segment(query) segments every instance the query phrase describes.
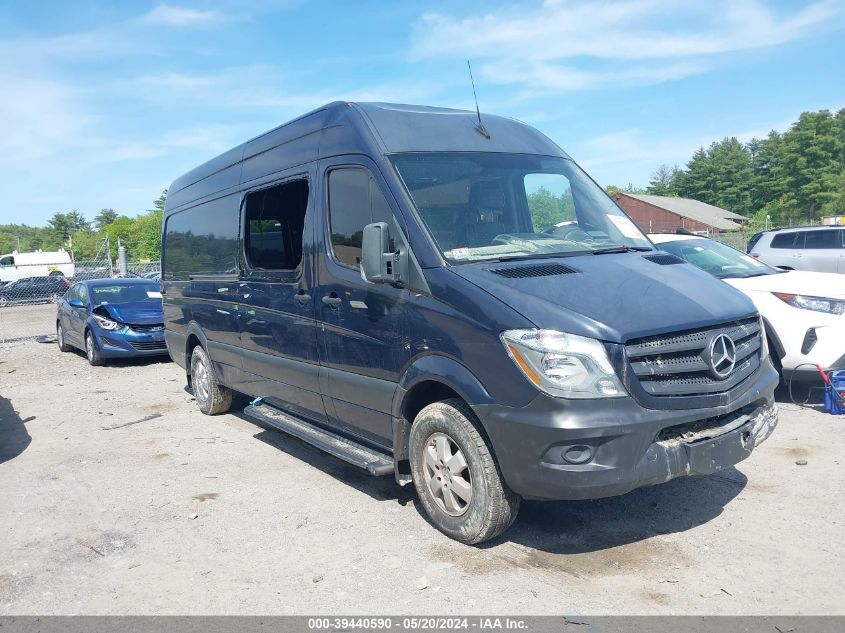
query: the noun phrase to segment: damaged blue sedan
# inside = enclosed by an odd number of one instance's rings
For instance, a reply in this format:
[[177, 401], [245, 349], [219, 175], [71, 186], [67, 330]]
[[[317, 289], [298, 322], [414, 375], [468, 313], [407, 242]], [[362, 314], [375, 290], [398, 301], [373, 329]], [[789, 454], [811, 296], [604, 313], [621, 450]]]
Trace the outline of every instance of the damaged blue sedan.
[[159, 283], [140, 278], [136, 279], [101, 279], [81, 281], [70, 286], [58, 304], [56, 322], [57, 342], [61, 351], [66, 352], [75, 347], [84, 351], [91, 365], [103, 365], [108, 359], [168, 354], [164, 336], [162, 303]]

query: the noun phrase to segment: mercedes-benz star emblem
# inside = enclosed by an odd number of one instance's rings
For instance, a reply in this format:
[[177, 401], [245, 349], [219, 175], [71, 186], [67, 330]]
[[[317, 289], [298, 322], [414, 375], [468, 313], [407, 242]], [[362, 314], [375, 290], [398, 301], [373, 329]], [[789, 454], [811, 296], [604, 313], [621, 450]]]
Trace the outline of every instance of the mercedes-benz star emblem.
[[732, 372], [735, 366], [736, 360], [736, 347], [734, 342], [728, 334], [720, 333], [711, 340], [709, 347], [709, 357], [708, 362], [711, 373], [714, 377], [720, 380], [727, 378]]

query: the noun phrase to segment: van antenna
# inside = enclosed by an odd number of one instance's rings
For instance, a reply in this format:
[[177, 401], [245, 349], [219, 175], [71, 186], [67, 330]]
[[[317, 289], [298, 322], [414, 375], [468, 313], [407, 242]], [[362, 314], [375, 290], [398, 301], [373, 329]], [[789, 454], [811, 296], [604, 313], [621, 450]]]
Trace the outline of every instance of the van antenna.
[[474, 129], [487, 139], [492, 137], [483, 124], [480, 114], [480, 110], [478, 105], [478, 101], [471, 66], [469, 58], [467, 61], [476, 107], [478, 123]]

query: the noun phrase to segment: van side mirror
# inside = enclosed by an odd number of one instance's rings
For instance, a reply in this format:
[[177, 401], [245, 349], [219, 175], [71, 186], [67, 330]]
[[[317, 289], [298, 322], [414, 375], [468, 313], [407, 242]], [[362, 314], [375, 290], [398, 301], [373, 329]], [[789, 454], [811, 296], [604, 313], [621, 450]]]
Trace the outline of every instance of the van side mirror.
[[407, 255], [402, 248], [394, 252], [389, 252], [389, 232], [387, 223], [382, 222], [368, 224], [364, 228], [362, 242], [361, 271], [362, 277], [367, 281], [373, 283], [400, 283], [407, 279]]

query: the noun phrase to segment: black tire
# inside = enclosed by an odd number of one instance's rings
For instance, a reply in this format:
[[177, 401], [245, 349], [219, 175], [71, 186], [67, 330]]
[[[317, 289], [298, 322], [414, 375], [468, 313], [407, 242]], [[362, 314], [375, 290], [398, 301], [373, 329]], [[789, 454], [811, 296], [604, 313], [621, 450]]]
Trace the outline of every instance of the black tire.
[[72, 349], [70, 345], [68, 345], [65, 339], [64, 334], [63, 328], [59, 320], [57, 323], [57, 343], [59, 348], [61, 352], [68, 352]]
[[101, 366], [105, 365], [105, 361], [98, 348], [95, 340], [90, 330], [86, 330], [85, 337], [86, 356], [90, 365], [95, 366]]
[[0, 307], [4, 307], [8, 305], [11, 301], [5, 296], [0, 296]]
[[193, 348], [191, 356], [191, 373], [193, 392], [200, 411], [207, 415], [214, 415], [227, 412], [232, 406], [233, 391], [220, 383], [213, 366], [207, 354], [200, 344]]
[[[477, 544], [496, 537], [506, 531], [516, 518], [521, 501], [520, 497], [509, 489], [504, 481], [494, 456], [471, 409], [460, 399], [449, 399], [426, 406], [416, 417], [410, 432], [409, 449], [412, 477], [420, 500], [429, 518], [438, 529], [451, 538], [467, 544]], [[429, 477], [428, 472], [445, 472], [433, 470], [426, 463], [426, 451], [433, 450], [432, 456], [437, 454], [437, 442], [444, 436], [454, 444], [453, 449], [461, 451], [466, 467], [457, 471], [450, 468], [443, 478], [444, 483], [433, 484], [447, 489], [446, 481], [452, 482], [454, 490], [458, 490], [456, 480], [451, 479], [455, 472], [469, 473], [470, 481], [463, 474], [461, 484], [470, 483], [471, 495], [462, 511], [453, 506], [451, 514], [446, 505], [445, 498], [438, 499], [428, 482], [436, 478]], [[457, 501], [459, 506], [464, 503], [464, 499], [452, 493], [452, 502]]]

